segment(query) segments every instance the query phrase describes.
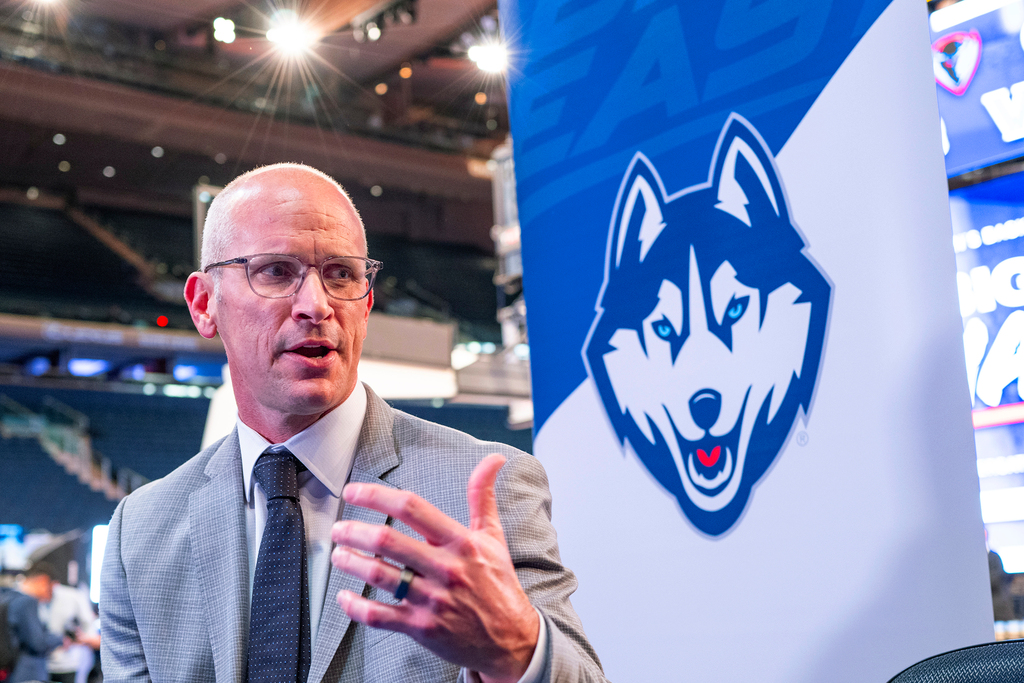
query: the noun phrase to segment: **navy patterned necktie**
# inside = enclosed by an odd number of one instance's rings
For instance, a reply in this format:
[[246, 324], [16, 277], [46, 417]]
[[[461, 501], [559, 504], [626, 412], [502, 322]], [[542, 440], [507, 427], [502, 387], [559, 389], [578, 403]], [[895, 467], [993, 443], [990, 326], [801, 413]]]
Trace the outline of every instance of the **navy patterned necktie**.
[[254, 465], [253, 474], [267, 496], [267, 519], [260, 545], [253, 584], [248, 645], [248, 683], [305, 683], [311, 662], [309, 601], [304, 523], [298, 497], [297, 468], [305, 469], [284, 446], [275, 445], [267, 448]]

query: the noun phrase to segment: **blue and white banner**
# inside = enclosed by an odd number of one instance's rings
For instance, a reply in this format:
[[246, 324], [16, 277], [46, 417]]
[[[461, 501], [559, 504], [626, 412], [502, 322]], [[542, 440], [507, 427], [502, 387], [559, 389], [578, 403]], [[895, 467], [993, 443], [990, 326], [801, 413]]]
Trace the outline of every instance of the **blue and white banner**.
[[563, 560], [581, 577], [574, 602], [612, 680], [778, 681], [883, 681], [926, 655], [994, 638], [974, 451], [926, 8], [917, 0], [831, 2], [820, 0], [589, 0], [501, 0], [503, 28], [514, 53], [509, 81], [533, 377], [535, 452], [548, 469]]

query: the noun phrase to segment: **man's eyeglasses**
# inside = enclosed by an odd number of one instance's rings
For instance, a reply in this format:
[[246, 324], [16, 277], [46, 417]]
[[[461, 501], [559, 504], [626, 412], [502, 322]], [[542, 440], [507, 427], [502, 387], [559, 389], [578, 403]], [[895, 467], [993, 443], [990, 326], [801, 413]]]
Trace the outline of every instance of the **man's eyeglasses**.
[[376, 274], [384, 264], [369, 258], [346, 256], [329, 257], [316, 266], [306, 264], [294, 256], [278, 254], [256, 254], [211, 264], [202, 269], [205, 274], [213, 268], [231, 265], [244, 265], [250, 287], [256, 295], [266, 298], [284, 298], [294, 295], [301, 287], [310, 268], [318, 270], [325, 291], [329, 297], [341, 300], [356, 300], [364, 298], [371, 290]]

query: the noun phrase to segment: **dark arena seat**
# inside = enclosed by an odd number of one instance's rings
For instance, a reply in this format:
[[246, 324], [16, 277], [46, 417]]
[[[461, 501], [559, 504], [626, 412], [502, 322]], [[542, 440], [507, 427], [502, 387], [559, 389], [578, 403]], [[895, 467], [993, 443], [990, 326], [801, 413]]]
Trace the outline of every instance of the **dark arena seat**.
[[169, 274], [179, 279], [184, 279], [194, 268], [193, 255], [194, 247], [193, 223], [191, 218], [157, 214], [153, 213], [105, 209], [91, 209], [87, 212], [109, 229], [118, 237], [150, 261], [165, 265]]
[[23, 315], [122, 323], [154, 322], [159, 315], [167, 315], [174, 327], [190, 329], [185, 301], [159, 301], [140, 285], [138, 272], [126, 261], [58, 210], [12, 204], [0, 203], [0, 312]]
[[1024, 640], [1010, 640], [985, 644], [954, 650], [928, 658], [910, 667], [891, 679], [889, 683], [1019, 683], [1024, 680]]
[[530, 429], [512, 430], [507, 427], [508, 410], [503, 406], [449, 404], [436, 408], [423, 402], [407, 401], [388, 401], [393, 407], [418, 417], [463, 431], [483, 441], [494, 441], [510, 445], [528, 453], [532, 453], [532, 433]]
[[[84, 414], [89, 418], [93, 448], [111, 460], [113, 467], [127, 467], [149, 479], [155, 479], [164, 476], [199, 451], [209, 403], [205, 398], [177, 398], [160, 395], [146, 395], [97, 391], [15, 386], [0, 386], [0, 392], [35, 412], [42, 412], [43, 397], [50, 396]], [[0, 441], [0, 447], [5, 447], [9, 440]]]
[[0, 439], [0, 477], [3, 493], [0, 497], [0, 518], [6, 523], [21, 525], [26, 530], [42, 529], [56, 534], [78, 529], [88, 529], [95, 525], [108, 523], [117, 503], [109, 500], [101, 493], [92, 491], [67, 472], [47, 454], [37, 440], [29, 438]]
[[98, 303], [123, 304], [127, 302], [153, 302], [152, 298], [136, 282], [136, 274], [132, 267], [60, 212], [55, 210], [0, 203], [0, 292], [28, 296], [49, 295]]
[[368, 247], [370, 255], [386, 264], [380, 276], [384, 281], [394, 277], [393, 285], [399, 292], [416, 297], [438, 309], [447, 308], [446, 312], [456, 319], [491, 325], [497, 330], [495, 289], [492, 280], [494, 276], [494, 258], [470, 246], [425, 244], [385, 235], [370, 235]]

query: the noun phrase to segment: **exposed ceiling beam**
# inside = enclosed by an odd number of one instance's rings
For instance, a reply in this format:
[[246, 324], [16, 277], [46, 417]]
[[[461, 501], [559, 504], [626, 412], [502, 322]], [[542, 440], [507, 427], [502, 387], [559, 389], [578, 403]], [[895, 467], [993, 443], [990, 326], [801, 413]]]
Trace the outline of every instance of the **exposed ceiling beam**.
[[308, 0], [302, 9], [302, 15], [314, 26], [316, 31], [322, 36], [330, 34], [349, 25], [360, 15], [369, 14], [378, 8], [382, 11], [392, 3], [387, 0]]

